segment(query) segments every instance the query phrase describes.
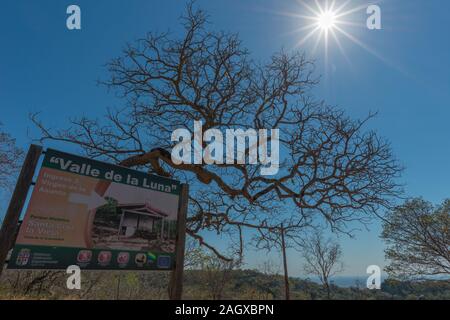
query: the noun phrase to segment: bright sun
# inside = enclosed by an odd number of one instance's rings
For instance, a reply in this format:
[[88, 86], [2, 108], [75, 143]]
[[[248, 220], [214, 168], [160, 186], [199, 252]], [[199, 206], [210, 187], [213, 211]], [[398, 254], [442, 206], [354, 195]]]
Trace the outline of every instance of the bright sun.
[[332, 11], [326, 11], [319, 14], [317, 18], [317, 23], [320, 28], [325, 31], [327, 31], [334, 28], [336, 24], [336, 14]]
[[371, 54], [384, 61], [386, 60], [378, 53], [351, 33], [352, 27], [366, 27], [366, 25], [356, 21], [351, 21], [355, 18], [354, 14], [360, 11], [366, 10], [368, 4], [363, 4], [356, 6], [351, 6], [352, 0], [296, 0], [301, 7], [298, 13], [288, 12], [280, 12], [280, 14], [300, 20], [300, 27], [292, 32], [301, 33], [301, 39], [296, 43], [295, 48], [301, 47], [308, 41], [312, 43], [312, 47], [308, 48], [313, 56], [320, 45], [324, 44], [325, 66], [328, 66], [328, 58], [331, 45], [335, 45], [350, 65], [352, 64], [345, 51], [340, 39], [349, 40], [361, 47]]
[[351, 21], [354, 13], [365, 9], [364, 5], [349, 7], [350, 0], [296, 0], [301, 6], [301, 13], [286, 13], [286, 15], [297, 18], [301, 21], [301, 27], [294, 32], [302, 32], [302, 37], [295, 47], [299, 47], [306, 43], [308, 40], [313, 39], [312, 55], [321, 43], [324, 43], [325, 63], [327, 65], [328, 53], [330, 48], [331, 40], [334, 40], [334, 43], [349, 62], [344, 50], [340, 38], [344, 37], [348, 39], [372, 53], [372, 51], [364, 43], [345, 29], [362, 26], [355, 21]]

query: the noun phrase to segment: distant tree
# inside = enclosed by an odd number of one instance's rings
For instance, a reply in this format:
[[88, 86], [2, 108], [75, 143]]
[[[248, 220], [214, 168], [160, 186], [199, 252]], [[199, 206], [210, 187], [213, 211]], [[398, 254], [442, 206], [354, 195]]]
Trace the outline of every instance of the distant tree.
[[16, 141], [7, 133], [1, 130], [1, 122], [0, 124], [0, 188], [12, 189], [14, 183], [14, 179], [15, 175], [19, 170], [21, 166], [21, 160], [23, 156], [23, 151], [16, 146]]
[[323, 235], [320, 231], [316, 231], [309, 238], [304, 241], [304, 245], [302, 247], [302, 252], [305, 262], [304, 269], [305, 273], [317, 276], [325, 289], [327, 294], [327, 298], [331, 300], [331, 289], [330, 278], [344, 269], [343, 264], [341, 261], [342, 253], [340, 244], [330, 239], [325, 240]]
[[196, 270], [201, 269], [202, 265], [205, 260], [209, 259], [209, 257], [202, 246], [200, 246], [196, 240], [190, 237], [187, 237], [185, 246], [184, 267], [185, 270]]
[[210, 298], [214, 300], [219, 300], [223, 299], [223, 295], [225, 290], [226, 285], [228, 285], [231, 277], [231, 273], [233, 269], [237, 266], [235, 261], [226, 261], [221, 259], [214, 255], [210, 255], [209, 259], [202, 264], [202, 271], [205, 272], [205, 281], [206, 288], [210, 295]]
[[387, 247], [385, 251], [387, 259], [391, 260], [390, 265], [385, 269], [391, 276], [408, 278], [435, 275], [450, 275], [450, 200], [446, 200], [440, 206], [433, 206], [431, 203], [419, 198], [410, 200], [406, 201], [403, 205], [397, 207], [388, 214], [383, 225], [382, 238], [386, 241]]
[[223, 295], [226, 287], [229, 283], [230, 278], [232, 270], [240, 266], [240, 261], [236, 260], [237, 261], [232, 260], [232, 261], [222, 259], [213, 254], [209, 253], [203, 253], [202, 258], [198, 263], [198, 267], [201, 271], [203, 281], [202, 286], [207, 294], [209, 299], [218, 300], [223, 299]]
[[[202, 290], [209, 299], [218, 300], [222, 298], [226, 286], [231, 275], [231, 271], [240, 266], [242, 262], [240, 255], [231, 253], [228, 255], [237, 257], [234, 260], [222, 259], [209, 251], [207, 251], [192, 238], [189, 236], [186, 242], [184, 266], [185, 270], [195, 271], [199, 275], [200, 281], [199, 285], [203, 288]], [[229, 251], [234, 248], [229, 247]]]
[[[124, 104], [118, 110], [109, 109], [104, 120], [81, 117], [72, 120], [72, 124], [60, 129], [53, 129], [41, 122], [36, 115], [32, 115], [33, 122], [41, 129], [42, 138], [75, 144], [81, 148], [88, 157], [107, 160], [127, 166], [178, 179], [190, 184], [190, 204], [186, 231], [196, 241], [224, 259], [231, 259], [218, 249], [210, 234], [218, 235], [242, 250], [245, 232], [268, 237], [282, 222], [287, 235], [302, 231], [304, 225], [319, 215], [337, 230], [341, 230], [348, 221], [367, 221], [381, 208], [390, 207], [392, 198], [400, 192], [396, 179], [401, 169], [393, 156], [388, 142], [363, 127], [373, 114], [362, 120], [349, 119], [342, 110], [328, 105], [311, 94], [318, 83], [313, 64], [303, 53], [280, 51], [264, 62], [255, 61], [236, 34], [212, 30], [206, 12], [195, 8], [190, 1], [181, 20], [181, 31], [175, 34], [150, 32], [144, 37], [125, 46], [123, 54], [106, 65], [111, 77], [100, 82], [123, 98]], [[229, 163], [176, 164], [171, 160], [170, 151], [178, 142], [170, 140], [175, 129], [192, 129], [195, 121], [202, 121], [202, 132], [212, 128], [224, 133], [226, 129], [258, 130], [263, 129], [280, 129], [280, 171], [274, 176], [261, 175], [261, 165]], [[251, 149], [247, 147], [244, 154], [248, 159]]]
[[271, 260], [265, 262], [257, 268], [258, 270], [263, 276], [258, 282], [254, 283], [254, 286], [261, 294], [260, 298], [265, 300], [272, 299], [279, 299], [282, 295], [280, 288], [280, 283], [282, 279], [280, 275], [281, 272], [280, 265]]

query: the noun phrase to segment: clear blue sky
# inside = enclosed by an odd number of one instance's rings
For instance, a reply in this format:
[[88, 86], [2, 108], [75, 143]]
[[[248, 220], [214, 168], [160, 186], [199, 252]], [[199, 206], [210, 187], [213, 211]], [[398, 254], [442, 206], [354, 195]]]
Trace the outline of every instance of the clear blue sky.
[[[406, 168], [402, 179], [408, 196], [421, 196], [433, 202], [439, 202], [450, 195], [449, 189], [450, 173], [448, 162], [450, 155], [450, 52], [449, 27], [450, 2], [441, 0], [384, 0], [379, 5], [382, 11], [382, 30], [372, 31], [362, 27], [347, 27], [350, 32], [372, 49], [372, 53], [344, 37], [339, 37], [348, 60], [342, 54], [334, 42], [330, 41], [328, 65], [324, 63], [322, 45], [313, 53], [314, 41], [309, 41], [300, 47], [317, 60], [317, 72], [324, 75], [322, 83], [316, 93], [330, 104], [338, 105], [354, 117], [364, 117], [370, 111], [379, 111], [378, 117], [370, 123], [371, 127], [390, 140], [395, 154]], [[0, 119], [6, 130], [16, 137], [19, 145], [25, 148], [37, 133], [27, 118], [29, 112], [40, 111], [42, 120], [51, 125], [63, 128], [70, 116], [86, 115], [92, 117], [101, 116], [107, 107], [121, 106], [121, 101], [96, 84], [97, 79], [106, 77], [104, 64], [119, 54], [122, 46], [152, 30], [165, 31], [169, 29], [176, 33], [180, 30], [177, 19], [184, 9], [183, 1], [175, 0], [98, 0], [94, 1], [78, 0], [69, 1], [57, 0], [8, 0], [3, 2], [0, 11], [0, 104], [2, 112]], [[256, 59], [265, 59], [282, 47], [292, 49], [305, 33], [293, 32], [304, 24], [305, 20], [287, 16], [281, 12], [305, 14], [305, 10], [294, 0], [200, 0], [196, 3], [210, 13], [213, 28], [237, 32]], [[342, 238], [347, 275], [364, 274], [366, 266], [372, 264], [384, 265], [383, 246], [379, 239], [380, 227], [376, 222], [370, 230], [358, 233], [356, 241]], [[71, 4], [80, 5], [82, 12], [82, 31], [70, 31], [66, 29], [66, 7]], [[289, 256], [291, 275], [301, 275], [301, 262], [293, 251]], [[251, 267], [263, 262], [262, 254], [250, 252], [247, 261]], [[366, 18], [365, 9], [349, 15], [348, 20], [364, 23]], [[369, 1], [353, 0], [348, 7], [356, 7]], [[65, 150], [73, 150], [68, 145]]]

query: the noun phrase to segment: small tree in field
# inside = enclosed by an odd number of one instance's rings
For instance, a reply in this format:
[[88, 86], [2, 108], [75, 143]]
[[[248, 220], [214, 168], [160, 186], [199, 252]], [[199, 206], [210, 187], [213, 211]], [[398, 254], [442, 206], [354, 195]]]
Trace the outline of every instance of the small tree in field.
[[331, 293], [330, 278], [343, 270], [343, 265], [341, 261], [342, 253], [339, 243], [335, 242], [330, 239], [325, 240], [323, 236], [320, 232], [316, 231], [313, 235], [306, 240], [302, 248], [303, 257], [305, 261], [304, 269], [306, 273], [317, 276], [326, 290], [327, 298], [331, 300]]
[[395, 277], [403, 277], [410, 278], [434, 275], [450, 275], [450, 200], [446, 200], [440, 206], [434, 206], [430, 203], [419, 198], [406, 201], [403, 205], [397, 207], [387, 215], [383, 227], [382, 238], [386, 241], [387, 247], [385, 251], [387, 259], [391, 260], [390, 265], [385, 269], [389, 274]]
[[200, 291], [205, 294], [209, 299], [218, 300], [222, 299], [226, 287], [229, 283], [233, 269], [238, 268], [241, 264], [241, 260], [225, 260], [218, 257], [210, 252], [206, 252], [202, 247], [197, 244], [191, 239], [187, 244], [186, 251], [185, 268], [195, 271], [199, 281], [198, 285], [201, 287]]
[[[62, 141], [78, 145], [89, 157], [112, 161], [119, 164], [178, 179], [190, 184], [190, 204], [186, 231], [191, 237], [223, 259], [231, 259], [205, 238], [205, 234], [210, 232], [230, 239], [242, 253], [244, 230], [251, 230], [260, 237], [271, 237], [282, 223], [287, 234], [297, 234], [319, 214], [335, 229], [343, 231], [348, 220], [366, 222], [381, 208], [390, 207], [392, 198], [401, 191], [395, 181], [401, 169], [393, 157], [388, 143], [373, 132], [364, 131], [363, 126], [372, 115], [361, 121], [350, 120], [342, 111], [314, 98], [310, 91], [318, 82], [313, 73], [314, 65], [301, 53], [280, 51], [263, 63], [255, 62], [236, 34], [212, 31], [205, 13], [188, 4], [185, 15], [181, 17], [182, 36], [176, 37], [168, 33], [152, 33], [126, 46], [123, 54], [106, 65], [111, 77], [101, 83], [120, 94], [124, 101], [124, 106], [117, 110], [109, 110], [104, 120], [83, 117], [73, 120], [71, 126], [61, 130], [53, 130], [33, 116], [33, 120], [42, 132], [42, 139]], [[192, 129], [194, 121], [202, 121], [202, 133], [211, 128], [223, 132], [227, 129], [279, 129], [281, 162], [278, 174], [273, 176], [260, 175], [261, 165], [236, 164], [177, 164], [172, 161], [169, 150], [176, 144], [170, 140], [173, 131], [180, 128]]]

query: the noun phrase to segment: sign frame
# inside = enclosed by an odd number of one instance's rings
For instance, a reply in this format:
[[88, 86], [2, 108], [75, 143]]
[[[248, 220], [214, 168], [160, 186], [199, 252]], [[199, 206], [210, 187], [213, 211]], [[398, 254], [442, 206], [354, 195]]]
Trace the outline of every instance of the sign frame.
[[[33, 183], [32, 180], [36, 170], [38, 163], [41, 154], [54, 151], [75, 157], [84, 158], [75, 155], [52, 149], [43, 152], [42, 146], [34, 145], [30, 145], [29, 149], [21, 170], [2, 225], [0, 235], [0, 266], [0, 278], [9, 251], [15, 244], [15, 238], [20, 215], [25, 205], [25, 203], [30, 187]], [[176, 228], [176, 235], [174, 253], [175, 260], [172, 269], [168, 269], [171, 273], [169, 288], [169, 295], [170, 299], [181, 299], [184, 263], [186, 228], [186, 219], [188, 207], [189, 195], [189, 186], [174, 180], [180, 186], [179, 191]], [[84, 159], [116, 167], [120, 167], [125, 170], [129, 170], [135, 173], [154, 177], [157, 179], [171, 180], [164, 177], [153, 175], [149, 175], [145, 173], [127, 168], [87, 158]], [[139, 269], [139, 271], [146, 271], [150, 269]], [[22, 270], [26, 268], [20, 268], [16, 270]], [[45, 270], [50, 269], [44, 267]]]

